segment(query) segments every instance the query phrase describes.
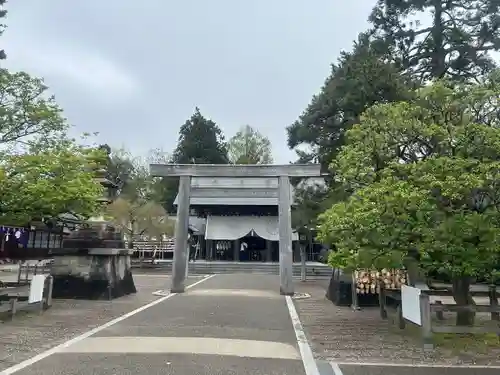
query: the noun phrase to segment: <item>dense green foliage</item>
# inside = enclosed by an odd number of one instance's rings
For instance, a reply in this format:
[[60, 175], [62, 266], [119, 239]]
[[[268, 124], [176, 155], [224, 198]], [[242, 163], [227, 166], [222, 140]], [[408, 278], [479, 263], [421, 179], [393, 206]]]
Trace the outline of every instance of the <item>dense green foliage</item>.
[[179, 137], [177, 146], [172, 155], [172, 162], [182, 164], [226, 164], [229, 162], [227, 152], [227, 146], [221, 129], [213, 121], [205, 118], [197, 107], [195, 113], [181, 127], [179, 133]]
[[0, 168], [0, 194], [2, 198], [0, 202], [0, 222], [8, 224], [25, 224], [35, 220], [47, 218], [52, 218], [64, 213], [71, 213], [84, 217], [88, 217], [99, 211], [99, 204], [98, 200], [103, 194], [103, 188], [95, 179], [95, 173], [103, 159], [98, 149], [79, 146], [70, 140], [62, 140], [59, 144], [40, 150], [18, 154], [4, 155]]
[[[450, 86], [447, 82], [437, 82], [418, 91], [414, 100], [371, 106], [361, 117], [360, 122], [347, 132], [347, 142], [332, 164], [338, 180], [349, 190], [355, 192], [348, 199], [334, 205], [321, 215], [320, 238], [327, 243], [334, 243], [338, 250], [330, 257], [330, 264], [335, 267], [404, 267], [407, 256], [416, 251], [422, 270], [428, 274], [436, 272], [448, 275], [451, 279], [457, 281], [480, 277], [492, 280], [499, 276], [500, 242], [500, 192], [498, 185], [500, 176], [500, 128], [490, 126], [491, 121], [483, 117], [484, 109], [500, 96], [500, 86], [491, 85], [491, 79], [482, 84]], [[468, 289], [455, 291], [457, 301], [468, 294]]]
[[271, 143], [268, 138], [264, 136], [259, 132], [248, 125], [246, 125], [235, 134], [228, 142], [228, 151], [229, 159], [232, 164], [272, 164], [273, 160], [272, 155]]
[[[169, 161], [172, 163], [187, 164], [228, 164], [229, 160], [227, 146], [222, 130], [217, 126], [215, 122], [204, 117], [196, 107], [194, 115], [181, 126], [179, 133], [179, 137], [177, 145]], [[178, 178], [162, 178], [160, 184], [163, 194], [163, 198], [164, 206], [168, 212], [175, 212], [174, 201], [178, 191]]]
[[[378, 0], [370, 18], [375, 30], [375, 35], [385, 49], [390, 51], [395, 62], [400, 68], [410, 71], [414, 77], [424, 81], [430, 78], [450, 78], [456, 80], [466, 80], [483, 75], [493, 69], [494, 64], [489, 52], [500, 50], [500, 3], [496, 0]], [[428, 23], [425, 18], [431, 18]]]
[[352, 53], [343, 52], [337, 64], [332, 65], [332, 71], [318, 95], [314, 96], [310, 104], [295, 123], [287, 128], [289, 148], [307, 145], [311, 152], [298, 152], [301, 162], [320, 162], [326, 167], [336, 155], [343, 144], [345, 131], [358, 121], [360, 115], [368, 107], [376, 103], [396, 101], [408, 98], [411, 94], [410, 83], [406, 77], [400, 73], [392, 63], [388, 62], [384, 54], [376, 50], [366, 35], [362, 34], [359, 39], [354, 45], [354, 49]]
[[[7, 14], [7, 10], [5, 9], [5, 5], [7, 1], [8, 0], [0, 0], [0, 20], [4, 19], [5, 18]], [[6, 58], [6, 54], [4, 50], [2, 48], [0, 51], [0, 60], [4, 60]], [[0, 36], [2, 35], [6, 27], [7, 26], [3, 23], [0, 23]]]
[[[287, 129], [289, 146], [297, 150], [299, 161], [318, 161], [328, 173], [328, 191], [299, 189], [296, 226], [320, 221], [320, 239], [338, 250], [330, 258], [331, 266], [345, 268], [370, 267], [407, 267], [413, 280], [419, 274], [444, 275], [453, 280], [454, 294], [457, 304], [473, 303], [469, 294], [469, 283], [476, 277], [490, 281], [498, 277], [499, 253], [498, 176], [500, 156], [499, 118], [500, 75], [489, 52], [500, 50], [500, 3], [490, 0], [464, 1], [430, 0], [378, 0], [369, 19], [372, 29], [360, 35], [351, 52], [344, 52], [322, 88], [296, 122]], [[470, 325], [472, 314], [458, 314], [457, 323]], [[307, 145], [307, 153], [297, 147]]]
[[[168, 156], [158, 150], [152, 150], [146, 161], [134, 156], [122, 148], [112, 152], [109, 170], [111, 178], [119, 184], [118, 198], [108, 206], [107, 213], [116, 225], [122, 229], [129, 239], [134, 239], [138, 236], [159, 239], [164, 235], [173, 236], [174, 222], [168, 218], [168, 214], [163, 205], [163, 195], [162, 184], [156, 179], [149, 175], [149, 163], [168, 162]], [[133, 241], [129, 241], [129, 246], [133, 246]]]
[[33, 220], [52, 217], [69, 212], [80, 216], [87, 217], [95, 213], [99, 208], [97, 201], [103, 194], [101, 185], [95, 180], [96, 173], [104, 164], [104, 156], [97, 147], [83, 145], [66, 136], [67, 124], [58, 105], [46, 92], [47, 88], [40, 79], [34, 78], [23, 72], [11, 73], [5, 69], [0, 69], [0, 190], [2, 198], [0, 205], [0, 222], [7, 224], [25, 224]]

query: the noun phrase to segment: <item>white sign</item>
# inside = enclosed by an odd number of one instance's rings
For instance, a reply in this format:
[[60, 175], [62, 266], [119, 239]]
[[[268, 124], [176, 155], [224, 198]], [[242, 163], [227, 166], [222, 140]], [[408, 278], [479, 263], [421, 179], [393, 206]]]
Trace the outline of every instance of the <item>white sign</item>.
[[29, 297], [28, 302], [30, 303], [34, 303], [41, 302], [43, 298], [44, 287], [45, 283], [46, 275], [34, 275], [30, 283]]
[[402, 306], [402, 312], [403, 318], [420, 326], [421, 326], [420, 300], [421, 289], [404, 285], [403, 284], [401, 288]]

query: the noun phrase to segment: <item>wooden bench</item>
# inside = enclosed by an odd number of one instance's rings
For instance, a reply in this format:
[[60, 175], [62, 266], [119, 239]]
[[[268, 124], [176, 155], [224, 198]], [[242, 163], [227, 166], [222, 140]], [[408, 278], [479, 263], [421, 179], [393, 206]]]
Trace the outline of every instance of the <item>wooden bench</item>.
[[42, 312], [49, 308], [52, 304], [52, 290], [53, 280], [50, 276], [45, 279], [45, 284], [43, 290], [43, 295], [40, 301], [34, 302], [30, 302], [29, 298], [30, 296], [30, 286], [26, 285], [9, 288], [4, 288], [0, 289], [0, 314], [4, 314], [7, 313], [10, 319], [13, 319], [16, 314], [19, 310], [33, 310]]

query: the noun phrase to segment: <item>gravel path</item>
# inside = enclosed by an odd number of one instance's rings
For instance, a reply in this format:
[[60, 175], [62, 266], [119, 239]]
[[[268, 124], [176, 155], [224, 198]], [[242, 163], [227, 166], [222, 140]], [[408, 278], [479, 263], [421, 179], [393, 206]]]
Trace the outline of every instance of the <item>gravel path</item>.
[[379, 316], [378, 308], [365, 308], [360, 311], [353, 311], [347, 307], [338, 307], [324, 297], [328, 283], [328, 279], [323, 281], [309, 281], [304, 283], [296, 282], [296, 292], [310, 294], [311, 298], [295, 300], [295, 303], [303, 325], [307, 333], [317, 359], [339, 362], [355, 362], [360, 363], [367, 362], [408, 364], [409, 363], [450, 365], [455, 364], [500, 365], [500, 353], [491, 351], [487, 354], [465, 353], [455, 355], [445, 350], [436, 350], [430, 354], [422, 352], [420, 340], [414, 336], [403, 333], [388, 321], [383, 321]]
[[[13, 321], [0, 322], [0, 371], [70, 339], [157, 299], [152, 293], [160, 289], [164, 289], [170, 279], [162, 275], [134, 275], [135, 281], [138, 293], [111, 301], [55, 300], [52, 308], [41, 315], [30, 313], [19, 313]], [[187, 283], [192, 283], [200, 279], [200, 277], [190, 277]]]

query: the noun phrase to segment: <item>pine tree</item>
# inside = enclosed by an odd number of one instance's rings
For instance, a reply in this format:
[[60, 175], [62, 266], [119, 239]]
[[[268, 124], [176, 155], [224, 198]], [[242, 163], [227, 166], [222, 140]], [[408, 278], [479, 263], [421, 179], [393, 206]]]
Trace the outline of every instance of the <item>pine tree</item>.
[[[4, 0], [0, 0], [0, 19], [4, 19], [5, 18], [7, 14], [7, 10], [4, 9], [5, 3], [8, 1]], [[7, 26], [0, 21], [0, 35], [2, 35], [6, 27]], [[6, 59], [6, 54], [4, 50], [2, 48], [0, 51], [0, 60]]]
[[192, 163], [199, 164], [228, 164], [227, 146], [221, 129], [213, 121], [206, 118], [201, 114], [199, 108], [196, 108], [194, 113], [188, 121], [180, 128], [178, 144], [172, 155], [172, 162], [182, 164], [188, 164]]
[[[500, 2], [496, 0], [378, 0], [369, 20], [374, 26], [376, 38], [385, 42], [392, 51], [400, 67], [412, 73], [423, 81], [436, 78], [450, 78], [456, 80], [468, 80], [483, 75], [496, 66], [488, 52], [500, 50]], [[425, 19], [427, 14], [431, 15], [430, 26], [414, 19]]]

